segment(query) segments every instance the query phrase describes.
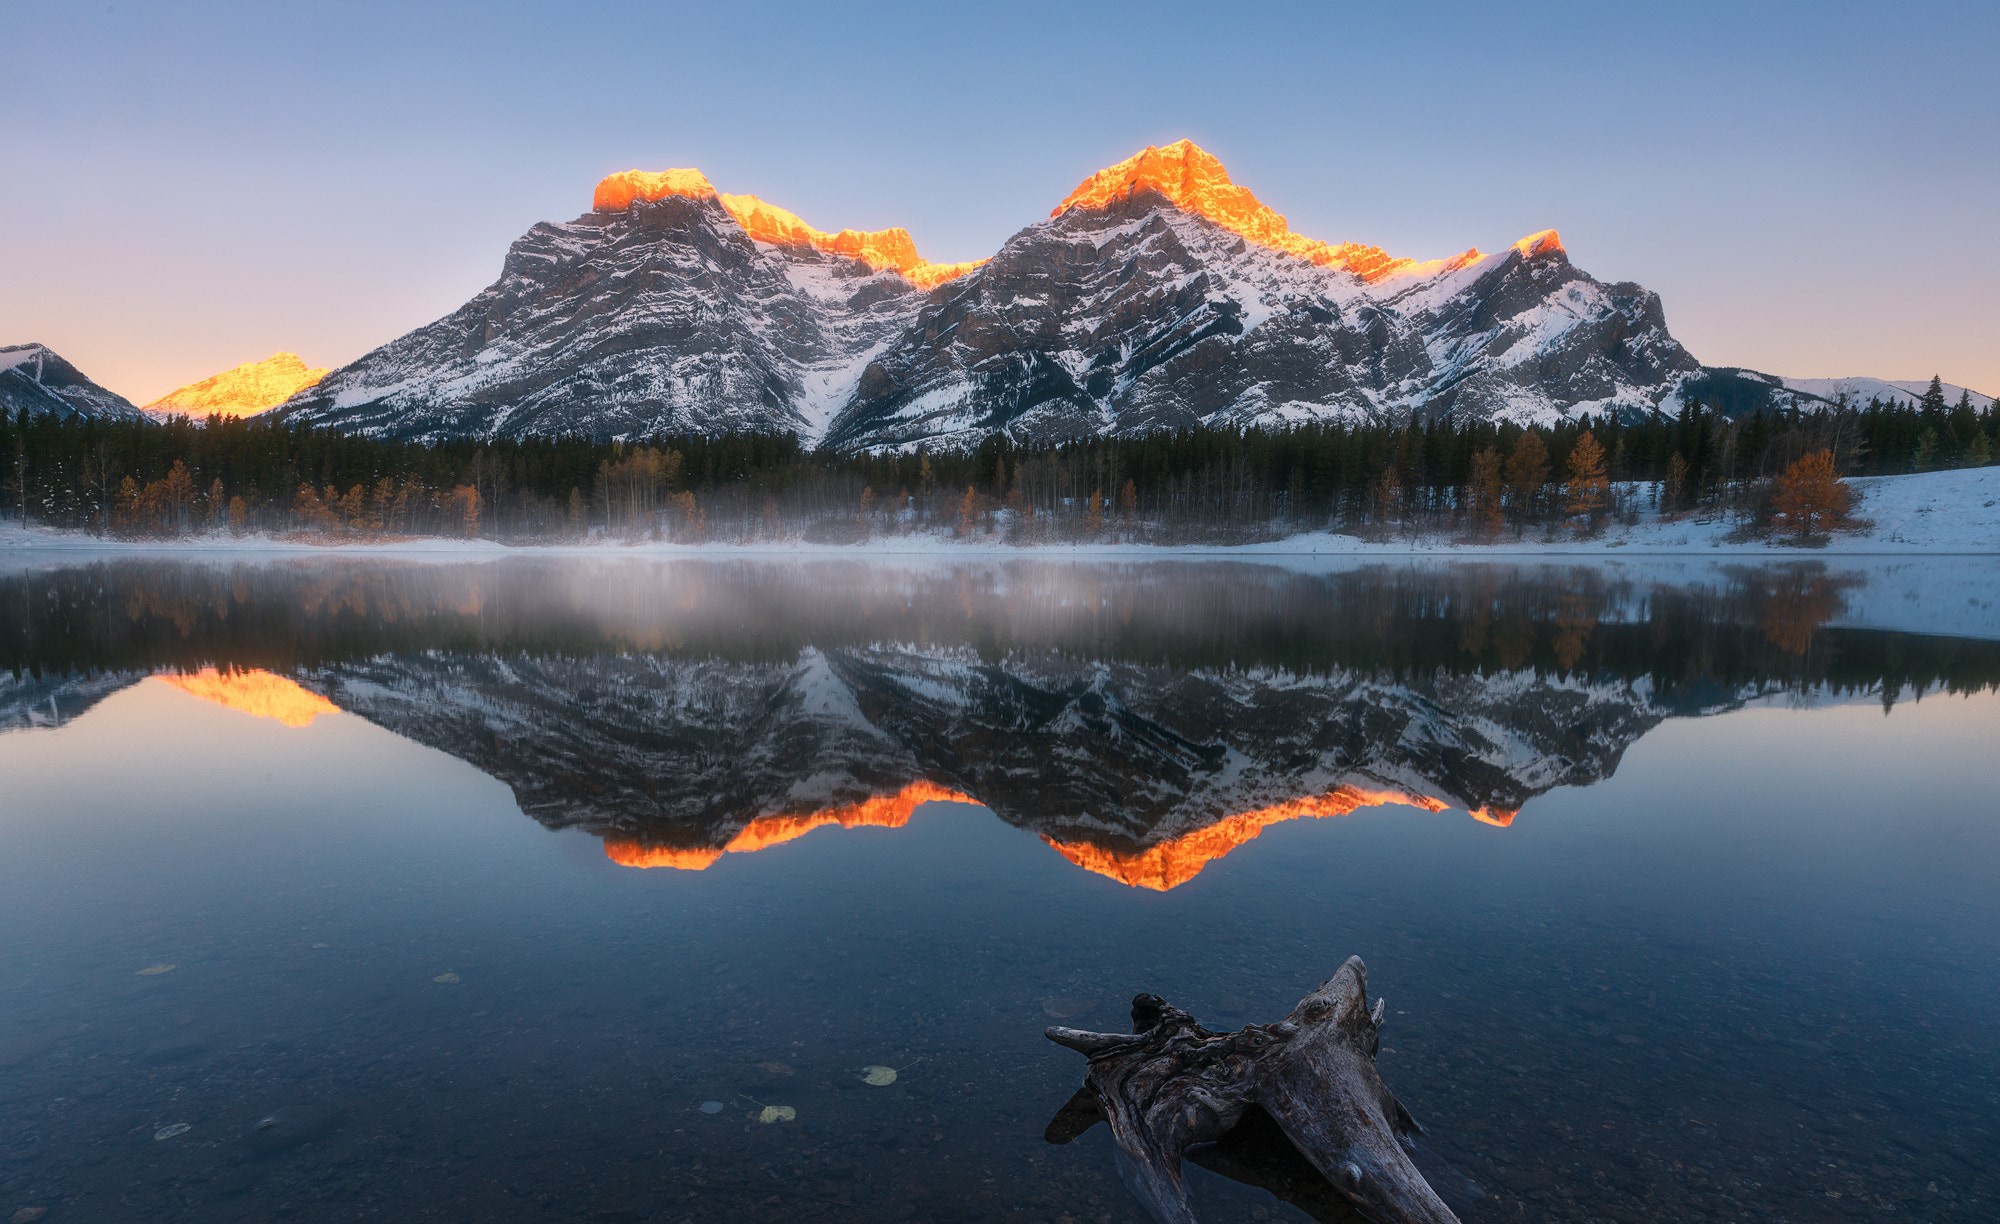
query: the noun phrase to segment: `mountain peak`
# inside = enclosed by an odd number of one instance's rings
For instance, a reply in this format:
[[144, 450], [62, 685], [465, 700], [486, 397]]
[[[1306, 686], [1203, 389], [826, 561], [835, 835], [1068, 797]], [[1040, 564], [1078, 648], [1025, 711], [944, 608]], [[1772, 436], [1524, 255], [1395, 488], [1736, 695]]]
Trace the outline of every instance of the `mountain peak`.
[[1534, 258], [1551, 254], [1564, 253], [1565, 249], [1557, 231], [1553, 229], [1546, 229], [1523, 237], [1513, 244], [1513, 248], [1527, 258]]
[[599, 211], [623, 211], [639, 200], [651, 201], [672, 196], [717, 200], [752, 240], [780, 246], [804, 247], [860, 260], [874, 270], [895, 272], [925, 290], [969, 272], [985, 261], [936, 264], [921, 258], [908, 231], [900, 226], [874, 231], [843, 229], [835, 233], [816, 229], [794, 213], [752, 195], [720, 193], [698, 168], [672, 168], [662, 171], [627, 170], [607, 176], [598, 183], [593, 196], [593, 208]]
[[158, 416], [185, 415], [198, 418], [213, 415], [240, 417], [258, 414], [319, 383], [329, 371], [325, 368], [309, 368], [297, 354], [285, 350], [259, 361], [247, 362], [175, 390], [145, 406], [144, 411]]
[[[1302, 236], [1291, 229], [1286, 218], [1261, 202], [1249, 188], [1234, 183], [1220, 160], [1190, 140], [1182, 139], [1162, 147], [1150, 147], [1085, 179], [1050, 215], [1057, 216], [1072, 208], [1103, 209], [1145, 190], [1161, 194], [1182, 210], [1200, 216], [1255, 243], [1326, 266], [1345, 270], [1370, 283], [1405, 274], [1425, 275], [1458, 270], [1488, 258], [1475, 247], [1448, 259], [1423, 261], [1391, 256], [1378, 246], [1349, 242], [1331, 244]], [[1544, 230], [1513, 244], [1526, 258], [1564, 250], [1555, 230]]]
[[1198, 215], [1255, 243], [1302, 258], [1319, 265], [1343, 269], [1369, 282], [1422, 267], [1416, 260], [1391, 256], [1380, 248], [1360, 243], [1328, 244], [1293, 232], [1284, 216], [1267, 207], [1248, 188], [1233, 183], [1221, 161], [1188, 139], [1183, 139], [1162, 147], [1150, 147], [1085, 179], [1050, 215], [1057, 216], [1072, 208], [1103, 209], [1145, 190], [1159, 193], [1185, 212]]

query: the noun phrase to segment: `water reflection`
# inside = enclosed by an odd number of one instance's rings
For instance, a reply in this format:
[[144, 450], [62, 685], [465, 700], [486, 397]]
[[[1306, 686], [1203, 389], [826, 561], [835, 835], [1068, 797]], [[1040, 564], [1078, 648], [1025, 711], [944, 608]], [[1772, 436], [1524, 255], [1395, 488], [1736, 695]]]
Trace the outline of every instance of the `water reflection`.
[[1274, 825], [1396, 805], [1507, 826], [1541, 793], [1608, 778], [1629, 746], [1669, 717], [1713, 714], [1782, 692], [1801, 702], [1983, 689], [2000, 682], [2000, 644], [1837, 625], [1862, 577], [1810, 565], [1716, 569], [1702, 582], [1662, 583], [1597, 567], [1373, 566], [1317, 574], [1251, 565], [858, 565], [847, 563], [184, 564], [135, 561], [15, 576], [0, 584], [0, 661], [18, 674], [0, 685], [0, 727], [52, 726], [145, 675], [212, 702], [298, 727], [338, 708], [458, 758], [508, 784], [524, 812], [551, 828], [585, 828], [622, 865], [696, 870], [830, 827], [900, 827], [927, 801], [978, 803], [1081, 868], [1133, 887], [1169, 891]]
[[[1915, 577], [1839, 567], [1365, 566], [533, 561], [424, 565], [322, 559], [309, 563], [116, 562], [0, 576], [0, 843], [0, 1215], [39, 1205], [57, 1220], [487, 1219], [1137, 1221], [1098, 1128], [1050, 1147], [1047, 1110], [1075, 1089], [1076, 1065], [1039, 1036], [1047, 1022], [1113, 1029], [1135, 991], [1156, 990], [1226, 1027], [1270, 1018], [1357, 951], [1391, 1001], [1388, 1076], [1454, 1166], [1485, 1191], [1465, 1220], [1992, 1219], [1997, 835], [1990, 813], [2000, 674], [1994, 571], [1956, 560]], [[1205, 1219], [1309, 1219], [1312, 1189], [1217, 1151], [1219, 1178], [1194, 1170]], [[795, 1108], [793, 1123], [758, 1123], [764, 1105]]]

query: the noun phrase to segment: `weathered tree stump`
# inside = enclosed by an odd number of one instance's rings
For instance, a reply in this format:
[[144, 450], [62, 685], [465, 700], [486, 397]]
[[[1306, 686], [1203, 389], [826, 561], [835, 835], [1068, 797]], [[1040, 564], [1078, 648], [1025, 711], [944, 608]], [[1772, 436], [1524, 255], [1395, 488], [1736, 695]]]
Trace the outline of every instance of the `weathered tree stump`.
[[[1218, 1033], [1204, 1029], [1191, 1015], [1148, 993], [1134, 998], [1132, 1034], [1104, 1034], [1062, 1027], [1047, 1028], [1047, 1038], [1087, 1055], [1086, 1094], [1080, 1093], [1050, 1125], [1049, 1138], [1066, 1142], [1102, 1116], [1111, 1126], [1122, 1179], [1161, 1224], [1196, 1224], [1181, 1166], [1184, 1155], [1270, 1189], [1324, 1219], [1329, 1187], [1363, 1219], [1379, 1224], [1459, 1224], [1413, 1161], [1414, 1137], [1421, 1130], [1381, 1079], [1375, 1064], [1385, 1003], [1368, 1006], [1365, 965], [1354, 956], [1280, 1022]], [[1242, 1151], [1258, 1147], [1267, 1118], [1324, 1182], [1307, 1186], [1243, 1171]]]

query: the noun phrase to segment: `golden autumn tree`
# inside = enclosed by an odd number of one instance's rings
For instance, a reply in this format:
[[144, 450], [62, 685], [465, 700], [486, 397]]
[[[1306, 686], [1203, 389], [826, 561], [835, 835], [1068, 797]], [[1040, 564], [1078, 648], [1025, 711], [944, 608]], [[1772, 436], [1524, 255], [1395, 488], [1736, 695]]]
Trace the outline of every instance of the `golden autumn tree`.
[[1569, 455], [1564, 486], [1564, 516], [1575, 521], [1579, 530], [1593, 530], [1599, 526], [1609, 506], [1610, 482], [1607, 474], [1605, 451], [1588, 429], [1578, 437]]
[[1511, 449], [1504, 469], [1510, 507], [1518, 527], [1533, 520], [1542, 488], [1548, 479], [1550, 464], [1547, 448], [1537, 431], [1529, 430], [1521, 434]]
[[1489, 538], [1498, 533], [1502, 525], [1502, 498], [1504, 483], [1501, 457], [1496, 448], [1488, 446], [1473, 455], [1466, 493], [1466, 504], [1473, 530], [1480, 536]]
[[978, 525], [979, 511], [978, 498], [975, 488], [971, 485], [967, 485], [958, 506], [954, 534], [962, 537], [972, 535]]
[[1774, 523], [1782, 531], [1790, 532], [1802, 541], [1837, 530], [1846, 524], [1853, 502], [1852, 491], [1840, 477], [1831, 450], [1823, 449], [1807, 455], [1792, 463], [1779, 479], [1772, 506]]

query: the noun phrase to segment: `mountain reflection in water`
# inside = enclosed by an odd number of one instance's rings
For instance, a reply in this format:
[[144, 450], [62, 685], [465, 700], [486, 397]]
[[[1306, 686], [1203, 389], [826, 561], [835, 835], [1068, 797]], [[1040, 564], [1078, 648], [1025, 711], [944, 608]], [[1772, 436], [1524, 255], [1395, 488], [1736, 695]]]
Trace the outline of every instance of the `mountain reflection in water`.
[[464, 760], [509, 785], [524, 812], [549, 827], [588, 829], [620, 865], [695, 870], [830, 826], [900, 828], [924, 802], [969, 802], [1035, 834], [1071, 863], [1133, 887], [1172, 889], [1276, 823], [1396, 804], [1507, 826], [1540, 793], [1609, 777], [1629, 745], [1668, 717], [1712, 714], [1781, 692], [1801, 701], [1987, 688], [2000, 681], [2000, 644], [1834, 626], [1857, 579], [1808, 564], [1716, 570], [1705, 583], [1661, 585], [1597, 568], [1378, 565], [1318, 574], [1239, 564], [910, 563], [516, 560], [478, 564], [116, 562], [7, 577], [0, 596], [0, 728], [56, 724], [149, 674], [196, 696], [297, 727], [338, 708]]

